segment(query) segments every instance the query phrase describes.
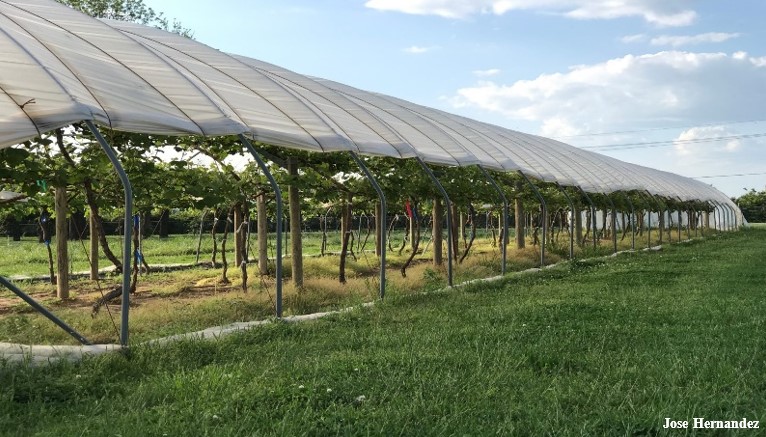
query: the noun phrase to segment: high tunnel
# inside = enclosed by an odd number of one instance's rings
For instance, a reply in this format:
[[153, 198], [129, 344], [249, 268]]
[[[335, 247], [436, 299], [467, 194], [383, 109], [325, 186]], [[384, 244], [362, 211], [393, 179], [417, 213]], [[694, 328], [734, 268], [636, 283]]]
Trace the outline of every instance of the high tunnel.
[[[681, 202], [703, 202], [725, 215], [734, 226], [742, 222], [740, 210], [723, 193], [708, 185], [679, 175], [631, 164], [539, 136], [519, 132], [324, 79], [305, 76], [258, 60], [220, 51], [180, 35], [133, 23], [95, 19], [52, 0], [0, 0], [0, 148], [10, 147], [74, 123], [84, 123], [91, 129], [120, 176], [125, 188], [126, 220], [132, 215], [132, 196], [129, 182], [112, 147], [99, 133], [99, 126], [119, 131], [164, 135], [237, 136], [268, 177], [277, 195], [277, 221], [281, 221], [281, 194], [268, 168], [251, 141], [318, 153], [349, 152], [379, 193], [385, 221], [385, 197], [364, 163], [365, 155], [417, 160], [439, 186], [428, 165], [478, 166], [491, 181], [490, 171], [519, 173], [522, 177], [580, 189], [586, 194], [645, 193], [649, 196]], [[123, 258], [123, 290], [128, 290], [131, 259], [130, 228], [126, 227]], [[281, 240], [277, 237], [277, 315], [281, 317]], [[127, 345], [128, 293], [122, 293], [122, 344]], [[385, 289], [385, 268], [381, 268], [381, 297]], [[502, 191], [495, 185], [504, 201], [506, 227], [508, 203]], [[3, 284], [19, 292], [11, 283], [0, 277]], [[448, 192], [440, 191], [449, 205]], [[385, 267], [385, 252], [380, 263]]]

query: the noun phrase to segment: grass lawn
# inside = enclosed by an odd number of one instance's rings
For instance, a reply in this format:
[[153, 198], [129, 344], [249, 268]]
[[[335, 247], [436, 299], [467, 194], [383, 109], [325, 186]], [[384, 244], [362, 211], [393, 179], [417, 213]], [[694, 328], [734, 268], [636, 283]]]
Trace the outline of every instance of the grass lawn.
[[[1, 368], [0, 373], [0, 433], [7, 435], [338, 435], [664, 435], [665, 418], [691, 421], [695, 416], [716, 420], [759, 420], [766, 427], [766, 268], [766, 228], [752, 230], [664, 248], [661, 252], [632, 254], [608, 259], [570, 263], [533, 275], [441, 293], [410, 295], [393, 293], [385, 303], [315, 322], [266, 326], [216, 342], [189, 341], [162, 348], [135, 346], [127, 356], [118, 354], [40, 368]], [[667, 433], [671, 435], [691, 434], [690, 430]], [[738, 435], [760, 435], [760, 429]]]
[[[268, 318], [275, 310], [274, 277], [258, 277], [255, 266], [251, 264], [247, 292], [242, 292], [242, 277], [239, 270], [230, 265], [227, 284], [222, 281], [221, 270], [202, 267], [179, 271], [157, 272], [140, 276], [137, 291], [131, 298], [130, 331], [132, 339], [139, 341], [198, 330], [217, 325]], [[378, 260], [369, 250], [362, 254], [357, 249], [358, 259], [348, 258], [346, 269], [347, 283], [342, 285], [338, 281], [337, 235], [331, 233], [328, 239], [330, 256], [304, 258], [305, 281], [303, 290], [296, 290], [291, 280], [291, 257], [285, 258], [284, 315], [303, 314], [340, 308], [375, 299], [378, 292]], [[91, 311], [92, 304], [106, 292], [120, 285], [120, 277], [107, 276], [97, 282], [82, 278], [71, 280], [70, 298], [57, 299], [55, 286], [43, 281], [21, 282], [20, 287], [93, 343], [118, 343], [119, 300], [95, 315]], [[31, 344], [75, 344], [76, 340], [40, 315], [8, 290], [0, 289], [0, 341]], [[388, 293], [415, 293], [444, 287], [447, 282], [446, 267], [434, 268], [430, 260], [433, 253], [432, 247], [418, 255], [404, 278], [399, 271], [410, 254], [409, 248], [398, 254], [402, 233], [395, 233], [393, 242], [394, 250], [388, 254]], [[464, 263], [454, 265], [455, 284], [472, 279], [492, 277], [500, 273], [501, 253], [489, 236], [480, 234]], [[0, 271], [28, 272], [47, 268], [44, 246], [34, 241], [29, 240], [9, 246], [9, 251], [0, 251]], [[151, 265], [179, 262], [194, 262], [194, 251], [187, 248], [197, 245], [193, 236], [175, 236], [167, 240], [147, 239], [143, 248]], [[525, 250], [509, 250], [509, 271], [519, 271], [539, 264], [539, 247], [532, 247], [531, 243]], [[558, 244], [549, 245], [547, 263], [558, 262], [566, 249], [566, 235], [561, 233]], [[308, 253], [319, 249], [319, 234], [307, 233], [304, 242]], [[610, 253], [610, 245], [605, 242], [597, 249], [601, 253]], [[588, 245], [580, 256], [595, 253]], [[74, 249], [83, 245], [73, 241]], [[629, 238], [621, 242], [629, 246]]]

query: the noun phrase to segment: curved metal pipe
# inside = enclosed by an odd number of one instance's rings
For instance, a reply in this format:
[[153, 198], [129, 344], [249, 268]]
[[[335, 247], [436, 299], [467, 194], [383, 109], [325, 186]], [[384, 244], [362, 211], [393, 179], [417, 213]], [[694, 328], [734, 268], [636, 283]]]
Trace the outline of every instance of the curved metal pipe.
[[[651, 239], [651, 228], [652, 230], [651, 221], [651, 216], [653, 212], [652, 213], [651, 205], [649, 205], [649, 208], [647, 216], [648, 236], [647, 244], [647, 248], [651, 247], [652, 240]], [[651, 200], [651, 195], [647, 192], [645, 193], [641, 193], [646, 195], [649, 200]], [[651, 201], [646, 203], [651, 204]]]
[[718, 202], [716, 202], [717, 205], [720, 210], [721, 224], [721, 229], [723, 232], [727, 231], [729, 226], [728, 219], [728, 214], [725, 208], [722, 203]]
[[245, 147], [252, 156], [261, 170], [267, 178], [271, 186], [275, 193], [276, 203], [276, 270], [275, 274], [276, 278], [276, 317], [281, 319], [283, 312], [282, 306], [283, 302], [282, 286], [283, 284], [282, 253], [282, 234], [283, 202], [281, 189], [266, 165], [250, 141], [241, 133], [238, 137]]
[[[658, 208], [658, 222], [659, 222], [659, 216], [663, 214], [663, 222], [664, 220], [664, 210], [663, 205], [661, 201], [658, 197], [651, 194], [651, 193], [647, 192], [650, 198], [651, 199], [655, 202]], [[658, 244], [662, 245], [663, 241], [662, 239], [663, 235], [663, 230], [661, 226], [659, 226], [660, 223], [658, 223], [658, 228], [659, 236]]]
[[131, 183], [114, 150], [103, 137], [97, 127], [90, 120], [83, 121], [99, 143], [114, 167], [120, 179], [124, 189], [124, 200], [125, 206], [124, 217], [125, 223], [123, 241], [123, 260], [122, 283], [121, 320], [121, 330], [120, 341], [122, 346], [127, 346], [129, 338], [129, 325], [130, 281], [132, 250], [132, 226], [128, 225], [131, 223], [133, 212], [133, 196]]
[[715, 206], [714, 212], [715, 216], [715, 224], [716, 232], [721, 234], [723, 227], [722, 219], [721, 215], [721, 211], [719, 209], [720, 204], [718, 202], [712, 201], [712, 202]]
[[[692, 207], [690, 207], [690, 212], [693, 213], [694, 219], [694, 228], [695, 238], [699, 237], [698, 236], [699, 220], [698, 212]], [[691, 217], [690, 215], [689, 224], [691, 227]]]
[[569, 254], [569, 259], [574, 259], [574, 219], [575, 209], [574, 202], [563, 187], [557, 182], [556, 185], [565, 197], [570, 207], [571, 215], [569, 222], [570, 231]]
[[635, 210], [634, 206], [627, 193], [621, 192], [627, 201], [629, 206], [631, 209], [630, 223], [631, 227], [631, 249], [635, 251]]
[[381, 246], [380, 249], [380, 279], [379, 296], [381, 300], [385, 298], [386, 280], [386, 251], [387, 215], [387, 205], [385, 195], [380, 186], [368, 168], [355, 152], [350, 152], [353, 159], [360, 168], [378, 195], [380, 203], [380, 217], [378, 217], [378, 222]]
[[447, 225], [448, 237], [448, 285], [453, 287], [453, 253], [454, 247], [452, 225], [451, 202], [447, 193], [443, 186], [425, 162], [420, 157], [416, 157], [417, 162], [421, 165], [424, 170], [434, 183], [442, 195], [445, 205], [448, 227]]
[[614, 203], [607, 193], [605, 196], [609, 203], [612, 208], [610, 215], [611, 215], [611, 228], [613, 248], [613, 253], [617, 253], [618, 249], [617, 246], [616, 223], [616, 207]]
[[739, 229], [738, 218], [736, 212], [736, 211], [732, 206], [727, 203], [723, 205], [725, 205], [730, 211], [731, 213], [733, 227], [732, 230], [735, 231]]
[[591, 207], [591, 220], [593, 236], [593, 248], [596, 249], [597, 245], [597, 235], [596, 212], [596, 208], [590, 197], [580, 186], [578, 188], [585, 198]]
[[501, 274], [505, 276], [507, 269], [507, 247], [508, 243], [509, 201], [501, 188], [491, 176], [487, 170], [480, 166], [477, 167], [479, 168], [487, 179], [493, 186], [503, 201], [503, 237], [501, 242], [502, 246], [501, 252], [502, 254], [502, 259]]
[[542, 231], [541, 254], [541, 267], [545, 267], [545, 253], [547, 233], [547, 204], [544, 198], [538, 189], [531, 181], [523, 172], [519, 170], [518, 172], [526, 181], [532, 189], [535, 195], [541, 203], [542, 220]]

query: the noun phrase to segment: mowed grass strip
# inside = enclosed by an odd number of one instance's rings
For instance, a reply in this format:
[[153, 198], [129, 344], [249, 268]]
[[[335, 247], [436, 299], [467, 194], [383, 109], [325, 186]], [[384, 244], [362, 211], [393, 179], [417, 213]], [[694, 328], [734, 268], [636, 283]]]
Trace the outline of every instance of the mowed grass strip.
[[641, 253], [594, 261], [582, 261], [514, 279], [442, 293], [391, 296], [385, 303], [311, 323], [269, 325], [216, 342], [190, 341], [161, 348], [136, 347], [127, 355], [114, 355], [40, 368], [4, 367], [0, 373], [0, 432], [9, 435], [290, 435], [663, 435], [665, 418], [691, 421], [694, 416], [718, 420], [758, 420], [766, 427], [766, 268], [766, 229], [754, 230], [668, 247], [657, 253]]

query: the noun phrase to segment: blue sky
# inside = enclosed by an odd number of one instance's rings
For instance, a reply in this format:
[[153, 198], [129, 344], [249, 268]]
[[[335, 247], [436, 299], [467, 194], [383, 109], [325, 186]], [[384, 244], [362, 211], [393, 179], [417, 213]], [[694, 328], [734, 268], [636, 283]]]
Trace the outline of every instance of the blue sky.
[[521, 131], [544, 135], [628, 161], [693, 177], [761, 173], [757, 175], [700, 179], [735, 197], [745, 192], [743, 188], [766, 189], [766, 29], [761, 21], [766, 15], [764, 0], [470, 0], [220, 0], [214, 1], [146, 0], [146, 4], [192, 29], [196, 40], [225, 51], [253, 57], [302, 73], [331, 79]]

